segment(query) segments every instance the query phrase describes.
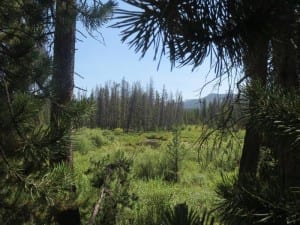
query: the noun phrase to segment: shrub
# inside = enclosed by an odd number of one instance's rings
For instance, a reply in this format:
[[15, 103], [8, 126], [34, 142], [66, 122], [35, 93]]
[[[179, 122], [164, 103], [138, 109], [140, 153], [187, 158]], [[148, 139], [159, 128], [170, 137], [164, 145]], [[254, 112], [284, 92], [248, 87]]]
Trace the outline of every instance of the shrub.
[[163, 154], [159, 151], [154, 150], [150, 148], [145, 148], [145, 152], [141, 153], [135, 158], [133, 167], [134, 175], [138, 178], [146, 180], [158, 178], [163, 178], [167, 171], [167, 166], [165, 160], [164, 162]]
[[214, 221], [214, 217], [212, 217], [210, 213], [205, 210], [202, 215], [200, 214], [196, 211], [190, 208], [190, 210], [186, 203], [182, 203], [175, 205], [173, 209], [169, 209], [164, 212], [163, 216], [162, 225], [211, 225], [215, 224]]
[[247, 179], [243, 179], [243, 184], [235, 179], [225, 179], [218, 185], [217, 192], [221, 199], [219, 205], [218, 210], [221, 220], [226, 224], [232, 225], [239, 224], [261, 224], [270, 225], [299, 224], [300, 220], [300, 201], [299, 188], [288, 190], [284, 194], [279, 186], [279, 180], [275, 181], [273, 177], [269, 180], [264, 180], [257, 177], [247, 177]]
[[165, 175], [165, 179], [169, 181], [179, 182], [179, 175], [180, 165], [183, 159], [184, 155], [184, 147], [180, 140], [180, 131], [178, 128], [173, 131], [173, 136], [172, 141], [168, 144], [166, 153], [165, 154], [166, 164], [167, 170]]
[[135, 174], [138, 178], [147, 179], [145, 180], [153, 179], [159, 177], [167, 181], [171, 181], [176, 182], [179, 180], [179, 175], [180, 165], [183, 159], [184, 153], [184, 147], [180, 140], [180, 130], [176, 129], [173, 133], [173, 137], [171, 142], [167, 146], [167, 148], [160, 148], [157, 150], [147, 148], [147, 149], [144, 153], [139, 155], [136, 160], [134, 167]]
[[103, 136], [101, 129], [81, 129], [79, 133], [74, 135], [73, 140], [74, 146], [74, 150], [78, 151], [83, 154], [85, 154], [89, 151], [94, 150], [97, 148], [100, 148], [108, 143], [107, 137]]
[[115, 135], [120, 135], [125, 131], [121, 128], [115, 128], [113, 131]]
[[95, 147], [99, 148], [108, 143], [107, 142], [107, 141], [105, 137], [100, 133], [95, 133], [91, 135], [90, 138]]
[[[121, 213], [124, 208], [130, 206], [133, 199], [134, 201], [134, 196], [129, 193], [130, 179], [129, 175], [132, 163], [130, 159], [126, 158], [124, 154], [118, 151], [112, 155], [108, 155], [104, 157], [99, 161], [91, 161], [91, 168], [86, 172], [91, 174], [92, 176], [91, 182], [93, 187], [97, 188], [99, 193], [98, 200], [95, 200], [97, 203], [94, 208], [94, 214], [90, 220], [90, 224], [94, 223], [97, 220], [98, 223], [108, 225], [115, 225], [119, 214]], [[102, 212], [98, 214], [98, 212]]]
[[73, 144], [74, 148], [75, 151], [79, 151], [81, 154], [85, 154], [90, 150], [94, 148], [94, 146], [92, 142], [86, 137], [82, 135], [76, 135], [74, 138]]

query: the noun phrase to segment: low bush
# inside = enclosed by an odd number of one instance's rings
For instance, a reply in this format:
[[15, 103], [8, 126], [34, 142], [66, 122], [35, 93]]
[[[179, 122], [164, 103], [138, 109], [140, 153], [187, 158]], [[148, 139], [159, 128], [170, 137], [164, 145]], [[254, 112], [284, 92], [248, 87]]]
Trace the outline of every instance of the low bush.
[[74, 137], [73, 144], [74, 150], [80, 152], [81, 154], [85, 154], [89, 151], [94, 149], [95, 147], [91, 141], [90, 139], [83, 135], [77, 135]]
[[85, 154], [89, 151], [94, 150], [98, 148], [100, 148], [105, 145], [109, 142], [107, 138], [103, 135], [101, 130], [99, 129], [81, 129], [78, 133], [74, 135], [73, 140], [74, 149], [75, 151], [79, 151], [80, 153]]
[[104, 145], [107, 144], [107, 139], [99, 132], [100, 133], [95, 133], [90, 136], [90, 138], [95, 146], [98, 148], [100, 148]]
[[120, 135], [125, 131], [121, 128], [115, 128], [113, 131], [115, 135]]
[[164, 160], [165, 160], [162, 153], [158, 150], [154, 150], [148, 147], [146, 147], [143, 153], [138, 154], [135, 159], [134, 162], [133, 169], [134, 175], [135, 177], [140, 179], [147, 180], [158, 178], [163, 178], [165, 175], [167, 171], [167, 166]]
[[163, 215], [162, 225], [212, 225], [216, 224], [214, 218], [211, 214], [211, 213], [206, 210], [201, 214], [192, 208], [190, 207], [185, 203], [175, 204], [174, 208], [171, 208], [165, 211]]

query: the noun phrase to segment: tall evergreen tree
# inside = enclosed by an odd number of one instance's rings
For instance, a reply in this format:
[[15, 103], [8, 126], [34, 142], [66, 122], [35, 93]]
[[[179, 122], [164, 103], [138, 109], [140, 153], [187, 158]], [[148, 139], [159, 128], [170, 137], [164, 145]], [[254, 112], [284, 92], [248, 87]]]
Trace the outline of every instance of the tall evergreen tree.
[[[2, 1], [0, 7], [0, 56], [1, 60], [0, 67], [0, 105], [0, 153], [1, 181], [2, 189], [0, 195], [1, 200], [0, 221], [5, 224], [23, 224], [48, 223], [53, 215], [49, 211], [50, 205], [45, 199], [60, 200], [55, 197], [55, 193], [68, 186], [60, 176], [67, 171], [61, 166], [48, 167], [53, 148], [53, 143], [59, 139], [49, 138], [47, 117], [49, 93], [49, 76], [51, 72], [51, 60], [45, 49], [48, 39], [48, 11], [52, 3], [48, 1], [41, 2], [33, 1]], [[32, 197], [36, 197], [36, 203], [32, 202]]]
[[128, 113], [129, 95], [129, 85], [127, 81], [123, 78], [121, 82], [121, 115], [120, 120], [121, 118], [121, 126], [124, 130], [126, 126], [126, 118], [128, 117]]
[[[109, 1], [107, 5], [104, 5], [95, 1], [92, 10], [90, 10], [84, 1], [78, 6], [75, 0], [55, 0], [54, 48], [53, 59], [54, 63], [52, 79], [53, 99], [51, 107], [51, 125], [52, 135], [57, 136], [62, 136], [66, 131], [71, 136], [72, 123], [71, 117], [66, 110], [70, 104], [73, 96], [74, 80], [75, 37], [76, 33], [76, 17], [78, 12], [81, 12], [81, 17], [88, 29], [95, 29], [102, 24], [103, 20], [107, 19], [107, 15], [111, 13], [114, 3]], [[73, 159], [72, 147], [70, 138], [65, 138], [66, 142], [61, 147], [61, 149], [53, 160], [55, 163], [68, 162], [72, 167]], [[57, 219], [58, 217], [59, 224], [80, 224], [79, 209], [67, 209], [58, 214]], [[74, 222], [70, 222], [71, 219]]]
[[[76, 17], [76, 1], [72, 0], [66, 1], [57, 1], [56, 6], [54, 42], [54, 52], [53, 56], [54, 62], [52, 80], [52, 87], [53, 99], [51, 107], [51, 124], [54, 135], [62, 136], [66, 129], [71, 129], [71, 119], [66, 118], [66, 109], [72, 100], [74, 84], [74, 69], [75, 47]], [[55, 162], [68, 161], [72, 166], [72, 150], [71, 143], [65, 143], [66, 149], [61, 151], [53, 160]]]
[[[9, 217], [3, 221], [9, 224], [19, 224], [23, 223], [40, 224], [49, 223], [55, 214], [49, 210], [49, 205], [41, 204], [30, 205], [28, 198], [31, 193], [37, 192], [46, 199], [51, 197], [50, 195], [61, 189], [54, 185], [63, 182], [62, 178], [67, 169], [62, 166], [67, 162], [72, 163], [72, 157], [69, 138], [71, 126], [72, 109], [70, 107], [74, 85], [73, 81], [75, 41], [75, 27], [77, 14], [89, 29], [97, 28], [108, 19], [115, 4], [111, 2], [104, 4], [94, 1], [93, 10], [88, 6], [86, 1], [77, 2], [72, 0], [60, 1], [5, 1], [1, 1], [0, 10], [0, 53], [1, 61], [0, 65], [1, 75], [1, 114], [1, 144], [1, 164], [8, 168], [3, 176], [7, 178], [9, 192], [15, 194], [1, 197], [12, 210]], [[58, 224], [80, 224], [80, 219], [78, 215], [74, 216], [65, 214], [66, 218], [61, 221], [62, 214], [56, 217]], [[51, 111], [50, 128], [48, 119], [42, 120], [38, 111], [49, 111], [49, 98], [51, 102]], [[53, 178], [54, 186], [42, 187], [46, 175]], [[57, 200], [53, 201], [60, 204], [71, 199]], [[53, 42], [54, 46], [53, 52], [44, 50], [52, 46]], [[10, 141], [3, 139], [8, 133], [10, 137]], [[61, 188], [71, 190], [72, 186], [65, 186]], [[3, 210], [0, 215], [7, 215], [7, 211]], [[4, 122], [6, 118], [11, 118], [8, 122]], [[39, 202], [45, 202], [45, 199], [40, 199]], [[11, 141], [14, 145], [7, 144]], [[46, 220], [40, 220], [42, 216]]]

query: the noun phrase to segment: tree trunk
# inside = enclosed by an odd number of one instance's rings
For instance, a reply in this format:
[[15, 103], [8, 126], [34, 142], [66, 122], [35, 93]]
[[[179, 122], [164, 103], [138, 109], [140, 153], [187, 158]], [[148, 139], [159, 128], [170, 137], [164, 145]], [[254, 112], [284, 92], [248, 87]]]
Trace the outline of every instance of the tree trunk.
[[[54, 40], [54, 64], [52, 80], [52, 88], [53, 98], [51, 108], [51, 124], [52, 132], [57, 136], [62, 136], [66, 130], [71, 131], [71, 118], [66, 115], [66, 110], [72, 99], [74, 83], [74, 68], [75, 46], [76, 18], [76, 0], [58, 0], [56, 3], [55, 29]], [[55, 162], [64, 161], [72, 164], [72, 154], [70, 142], [65, 148], [63, 154], [58, 155], [54, 160]]]
[[[300, 85], [300, 19], [300, 13], [291, 9], [285, 9], [286, 19], [286, 25], [279, 28], [278, 35], [274, 39], [273, 44], [275, 72], [278, 84], [282, 88], [288, 92], [290, 91], [299, 89]], [[286, 190], [291, 187], [300, 186], [300, 148], [296, 149], [289, 143], [279, 143], [274, 149], [278, 156], [279, 166], [279, 173], [282, 189]]]
[[[267, 72], [268, 45], [268, 39], [261, 39], [257, 38], [257, 40], [250, 45], [249, 44], [245, 54], [244, 59], [245, 74], [250, 80], [250, 86], [257, 82], [264, 86], [266, 84]], [[252, 115], [251, 110], [248, 124], [246, 126], [246, 130], [240, 163], [239, 174], [239, 181], [243, 181], [243, 178], [247, 178], [249, 176], [255, 176], [257, 171], [261, 141], [261, 135], [258, 130], [255, 130], [251, 123], [251, 119]], [[258, 100], [256, 96], [249, 96], [249, 106], [250, 110], [253, 103]]]
[[[60, 146], [58, 146], [60, 151], [53, 156], [52, 163], [67, 162], [72, 168], [73, 160], [72, 147], [70, 138], [71, 132], [71, 120], [70, 116], [66, 115], [66, 111], [72, 99], [74, 83], [74, 69], [75, 47], [76, 19], [76, 0], [57, 0], [56, 3], [55, 29], [54, 40], [54, 64], [52, 80], [52, 87], [53, 99], [51, 109], [51, 124], [52, 134], [59, 137], [63, 137], [67, 132], [68, 136], [64, 138]], [[58, 212], [56, 219], [59, 225], [80, 225], [80, 216], [79, 209], [75, 207], [72, 208], [68, 208]], [[69, 191], [75, 191], [75, 187], [74, 190]]]
[[297, 83], [298, 87], [300, 87], [300, 6], [299, 4], [295, 14], [296, 20], [296, 24], [295, 34], [296, 46], [296, 65]]
[[243, 177], [248, 178], [244, 176], [255, 176], [256, 174], [259, 158], [260, 138], [260, 136], [257, 131], [254, 130], [249, 123], [248, 123], [246, 127], [246, 131], [244, 141], [244, 145], [242, 150], [242, 154], [240, 162], [239, 173], [239, 180], [243, 179]]

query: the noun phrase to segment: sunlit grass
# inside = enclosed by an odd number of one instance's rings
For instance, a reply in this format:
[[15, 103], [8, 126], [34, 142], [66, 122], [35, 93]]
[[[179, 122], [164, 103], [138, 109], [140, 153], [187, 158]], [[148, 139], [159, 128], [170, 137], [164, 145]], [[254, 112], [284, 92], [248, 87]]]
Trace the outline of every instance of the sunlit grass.
[[[79, 196], [78, 199], [79, 204], [83, 204], [85, 209], [91, 209], [97, 198], [97, 194], [90, 184], [88, 175], [85, 172], [89, 169], [91, 160], [100, 160], [106, 155], [121, 151], [129, 158], [133, 161], [131, 172], [131, 192], [138, 196], [134, 208], [125, 210], [122, 215], [119, 215], [119, 224], [127, 224], [123, 221], [130, 221], [129, 224], [144, 225], [151, 217], [154, 225], [156, 216], [154, 210], [161, 210], [165, 207], [174, 205], [178, 203], [185, 202], [192, 207], [197, 209], [201, 209], [205, 208], [212, 209], [216, 201], [215, 186], [221, 179], [222, 174], [230, 174], [234, 173], [239, 164], [240, 153], [241, 148], [239, 144], [243, 137], [243, 132], [238, 132], [234, 135], [238, 138], [232, 139], [228, 136], [223, 138], [223, 142], [220, 146], [215, 144], [217, 135], [199, 148], [198, 142], [202, 128], [198, 126], [186, 126], [180, 130], [181, 141], [184, 147], [183, 153], [183, 157], [178, 174], [179, 179], [177, 183], [171, 182], [164, 180], [164, 175], [168, 169], [167, 160], [168, 155], [167, 146], [172, 139], [172, 132], [163, 131], [139, 133], [126, 133], [120, 129], [111, 131], [107, 130], [93, 129], [89, 129], [85, 128], [78, 131], [74, 136], [74, 166], [77, 179], [77, 184]], [[90, 212], [87, 210], [83, 214], [86, 218]]]

